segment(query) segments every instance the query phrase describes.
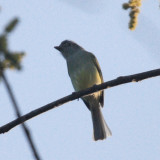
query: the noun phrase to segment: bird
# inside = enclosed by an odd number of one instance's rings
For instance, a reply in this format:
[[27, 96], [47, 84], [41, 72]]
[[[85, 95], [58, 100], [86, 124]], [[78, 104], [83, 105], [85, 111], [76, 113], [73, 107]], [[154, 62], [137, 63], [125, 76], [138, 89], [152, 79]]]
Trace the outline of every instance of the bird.
[[[63, 40], [59, 46], [55, 46], [54, 48], [59, 51], [66, 61], [68, 70], [68, 73], [72, 83], [74, 89], [77, 91], [83, 90], [90, 87], [103, 83], [103, 78], [100, 66], [97, 59], [93, 53], [87, 51], [79, 45], [73, 41], [69, 40]], [[91, 113], [92, 120], [93, 124], [93, 137], [95, 141], [100, 140], [106, 139], [108, 137], [112, 135], [112, 133], [104, 119], [101, 109], [104, 105], [104, 92], [103, 90], [88, 95], [81, 98]]]

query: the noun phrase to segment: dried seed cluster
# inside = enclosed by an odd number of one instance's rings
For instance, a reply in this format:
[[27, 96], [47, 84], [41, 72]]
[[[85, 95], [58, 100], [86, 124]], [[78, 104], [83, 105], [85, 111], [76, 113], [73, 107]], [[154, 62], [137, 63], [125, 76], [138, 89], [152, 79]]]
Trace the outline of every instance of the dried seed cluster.
[[130, 30], [134, 30], [136, 28], [138, 20], [138, 14], [140, 13], [140, 9], [139, 9], [141, 5], [141, 0], [129, 0], [129, 2], [128, 3], [124, 3], [123, 5], [123, 9], [127, 10], [128, 9], [130, 8], [131, 10], [129, 15], [130, 17], [129, 28]]

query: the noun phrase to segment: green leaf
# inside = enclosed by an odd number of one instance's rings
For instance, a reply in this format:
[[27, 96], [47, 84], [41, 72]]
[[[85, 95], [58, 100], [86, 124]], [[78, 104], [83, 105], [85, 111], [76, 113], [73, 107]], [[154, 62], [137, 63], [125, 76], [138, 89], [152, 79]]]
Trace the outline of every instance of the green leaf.
[[11, 33], [9, 32], [13, 31], [14, 27], [15, 28], [19, 21], [18, 18], [14, 18], [5, 28], [5, 32], [7, 33]]
[[7, 50], [8, 45], [7, 40], [7, 39], [6, 35], [1, 35], [0, 38], [0, 52], [6, 52]]

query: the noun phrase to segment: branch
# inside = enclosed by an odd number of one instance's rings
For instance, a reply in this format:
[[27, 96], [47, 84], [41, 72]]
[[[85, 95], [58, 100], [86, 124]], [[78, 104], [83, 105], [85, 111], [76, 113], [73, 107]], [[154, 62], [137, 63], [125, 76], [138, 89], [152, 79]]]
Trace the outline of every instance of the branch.
[[[22, 117], [21, 116], [21, 114], [17, 103], [11, 88], [11, 86], [10, 86], [8, 81], [4, 73], [3, 72], [2, 70], [1, 75], [7, 90], [10, 98], [13, 105], [13, 107], [15, 111], [18, 118]], [[22, 128], [26, 137], [28, 141], [34, 156], [36, 160], [40, 160], [41, 159], [37, 151], [35, 144], [33, 143], [33, 139], [32, 139], [30, 131], [26, 125], [24, 124], [26, 123], [22, 123]]]
[[126, 76], [122, 76], [110, 81], [103, 83], [99, 85], [94, 85], [94, 86], [84, 90], [78, 92], [74, 92], [71, 94], [46, 105], [32, 111], [16, 119], [1, 127], [0, 128], [0, 134], [3, 133], [7, 132], [11, 129], [20, 124], [36, 116], [52, 109], [68, 102], [79, 98], [95, 92], [105, 89], [117, 86], [123, 84], [132, 82], [136, 82], [149, 78], [160, 76], [160, 69], [157, 69], [153, 70], [145, 72], [132, 75]]

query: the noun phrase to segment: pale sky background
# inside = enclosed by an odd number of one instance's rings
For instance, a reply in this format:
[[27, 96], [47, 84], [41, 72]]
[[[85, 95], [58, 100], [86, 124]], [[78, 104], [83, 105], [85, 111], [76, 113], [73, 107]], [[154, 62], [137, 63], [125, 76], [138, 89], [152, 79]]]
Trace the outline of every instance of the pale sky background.
[[[10, 49], [14, 51], [25, 51], [27, 54], [23, 61], [23, 69], [21, 72], [13, 71], [7, 71], [7, 75], [22, 111], [24, 114], [69, 94], [73, 92], [73, 88], [68, 75], [65, 61], [58, 51], [54, 49], [54, 45], [59, 45], [62, 40], [69, 39], [75, 41], [89, 51], [94, 53], [99, 61], [103, 74], [104, 80], [107, 81], [120, 76], [133, 74], [159, 68], [160, 62], [160, 9], [158, 0], [145, 0], [142, 5], [140, 14], [138, 19], [139, 23], [135, 31], [128, 30], [128, 24], [129, 20], [128, 11], [122, 10], [122, 4], [128, 1], [116, 0], [45, 0], [1, 0], [0, 25], [1, 33], [3, 28], [10, 20], [16, 16], [20, 18], [20, 23], [14, 32], [10, 35], [9, 40]], [[43, 160], [128, 160], [159, 160], [160, 154], [160, 78], [157, 77], [137, 83], [132, 83], [112, 88], [105, 90], [105, 103], [103, 111], [104, 116], [112, 132], [113, 136], [103, 141], [94, 142], [92, 138], [92, 125], [90, 113], [81, 100], [75, 100], [27, 121], [27, 124], [32, 131], [32, 135]], [[34, 159], [32, 155], [27, 142], [19, 125], [7, 133], [0, 136], [0, 160], [30, 160]], [[3, 83], [0, 83], [0, 126], [1, 126], [16, 118], [10, 102]]]

